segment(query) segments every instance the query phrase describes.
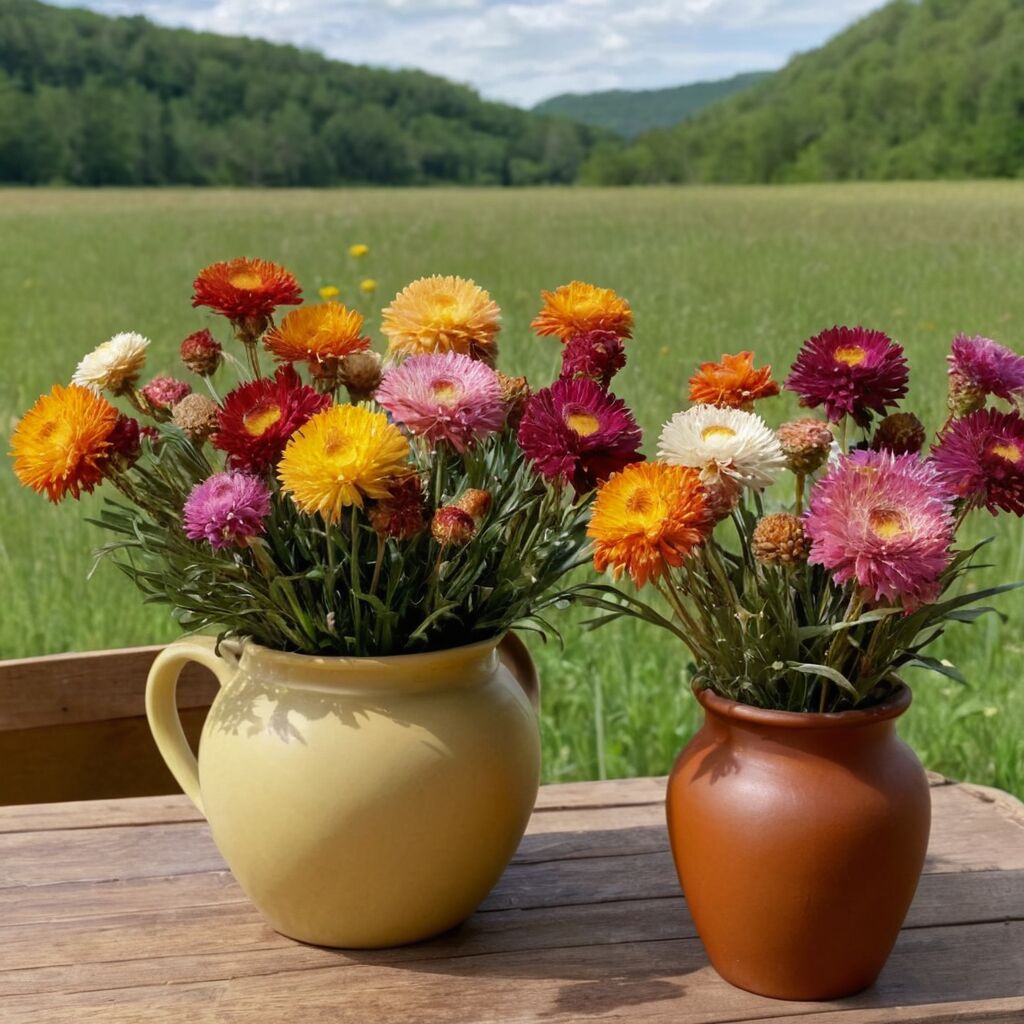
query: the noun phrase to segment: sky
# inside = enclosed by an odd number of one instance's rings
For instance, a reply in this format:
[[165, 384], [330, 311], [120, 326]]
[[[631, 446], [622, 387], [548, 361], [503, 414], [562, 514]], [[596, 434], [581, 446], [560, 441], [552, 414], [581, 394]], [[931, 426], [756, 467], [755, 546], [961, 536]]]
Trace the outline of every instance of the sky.
[[852, 21], [881, 5], [881, 0], [518, 0], [512, 3], [495, 0], [57, 0], [63, 6], [84, 6], [105, 14], [141, 14], [159, 23], [231, 35], [249, 35], [314, 49], [344, 61], [393, 68], [416, 67], [475, 87], [486, 97], [526, 106], [560, 92], [656, 88], [781, 67], [792, 54], [816, 47]]

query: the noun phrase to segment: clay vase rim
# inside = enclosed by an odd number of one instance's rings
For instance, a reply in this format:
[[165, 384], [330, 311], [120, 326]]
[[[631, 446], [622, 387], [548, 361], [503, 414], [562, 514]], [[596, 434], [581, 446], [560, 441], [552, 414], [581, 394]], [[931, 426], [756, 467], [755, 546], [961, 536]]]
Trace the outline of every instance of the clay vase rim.
[[693, 694], [707, 712], [726, 719], [758, 725], [792, 729], [851, 728], [876, 724], [900, 717], [912, 703], [912, 691], [903, 681], [886, 700], [879, 704], [866, 708], [834, 712], [809, 712], [765, 709], [724, 698], [702, 684], [699, 679], [692, 683]]

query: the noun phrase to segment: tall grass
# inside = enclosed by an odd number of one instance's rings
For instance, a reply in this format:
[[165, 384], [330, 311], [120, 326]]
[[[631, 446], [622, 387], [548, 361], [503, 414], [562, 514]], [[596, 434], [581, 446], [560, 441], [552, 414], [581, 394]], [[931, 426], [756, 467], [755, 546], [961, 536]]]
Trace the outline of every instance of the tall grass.
[[[935, 428], [944, 414], [944, 354], [955, 331], [983, 333], [1024, 349], [1024, 189], [1014, 183], [629, 190], [236, 192], [0, 191], [0, 347], [0, 425], [7, 434], [16, 416], [55, 380], [66, 380], [80, 354], [115, 331], [135, 328], [154, 339], [151, 372], [174, 372], [177, 341], [207, 320], [188, 306], [194, 272], [209, 261], [244, 253], [280, 260], [296, 272], [309, 294], [329, 282], [351, 299], [358, 276], [376, 277], [383, 300], [418, 275], [438, 272], [470, 275], [490, 289], [504, 311], [502, 367], [544, 380], [557, 366], [557, 343], [534, 338], [527, 329], [541, 289], [578, 277], [614, 287], [633, 300], [638, 327], [618, 392], [634, 407], [649, 439], [681, 401], [686, 379], [696, 361], [747, 347], [784, 370], [802, 338], [834, 322], [859, 322], [885, 329], [906, 345], [912, 362], [912, 403]], [[586, 635], [574, 611], [562, 616], [566, 646], [532, 644], [544, 678], [545, 773], [549, 780], [664, 772], [698, 721], [692, 698], [684, 689], [684, 651], [669, 639], [629, 621]], [[55, 509], [19, 488], [8, 470], [0, 471], [0, 574], [5, 598], [0, 623], [0, 658], [160, 641], [176, 633], [166, 609], [144, 606], [130, 586], [106, 565], [85, 582], [98, 532], [84, 522], [97, 499]], [[1020, 683], [1024, 597], [1011, 595], [1000, 604], [1007, 621], [992, 618], [944, 637], [940, 653], [958, 663], [972, 682], [966, 689], [932, 676], [914, 676], [916, 704], [904, 721], [903, 733], [933, 769], [1024, 793], [1024, 696]], [[977, 519], [973, 532], [998, 531], [989, 578], [1024, 578], [1024, 535], [1017, 521]], [[371, 254], [356, 268], [345, 252], [353, 241], [367, 241]]]

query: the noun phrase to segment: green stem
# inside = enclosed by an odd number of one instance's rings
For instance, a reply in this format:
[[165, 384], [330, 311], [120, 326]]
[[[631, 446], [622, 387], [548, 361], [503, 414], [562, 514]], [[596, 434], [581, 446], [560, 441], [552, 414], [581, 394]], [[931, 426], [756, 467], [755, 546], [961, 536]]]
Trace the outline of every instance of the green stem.
[[794, 514], [799, 517], [802, 513], [804, 496], [805, 482], [805, 475], [802, 473], [795, 473], [795, 505]]
[[848, 442], [848, 431], [849, 417], [845, 415], [840, 422], [840, 432], [839, 443], [841, 454], [846, 455], [848, 450], [847, 446]]
[[359, 523], [358, 518], [359, 508], [354, 503], [351, 507], [350, 524], [351, 535], [349, 556], [350, 562], [350, 577], [352, 593], [353, 629], [357, 644], [360, 640], [361, 626], [361, 594], [359, 564]]
[[377, 539], [377, 546], [374, 570], [369, 591], [370, 596], [375, 596], [379, 582], [386, 549], [386, 543], [385, 539], [382, 535], [378, 534]]

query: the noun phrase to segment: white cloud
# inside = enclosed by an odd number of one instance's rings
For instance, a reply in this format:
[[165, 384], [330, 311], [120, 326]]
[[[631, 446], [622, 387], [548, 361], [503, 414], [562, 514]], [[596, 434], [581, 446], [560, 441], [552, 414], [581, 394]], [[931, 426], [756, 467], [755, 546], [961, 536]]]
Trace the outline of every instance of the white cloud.
[[398, 0], [57, 0], [112, 14], [141, 13], [158, 22], [227, 34], [243, 34], [314, 48], [340, 60], [389, 67], [416, 67], [475, 86], [486, 96], [527, 105], [557, 92], [620, 88], [651, 88], [781, 66], [792, 53], [816, 46], [854, 19], [881, 5], [881, 0], [639, 0]]

